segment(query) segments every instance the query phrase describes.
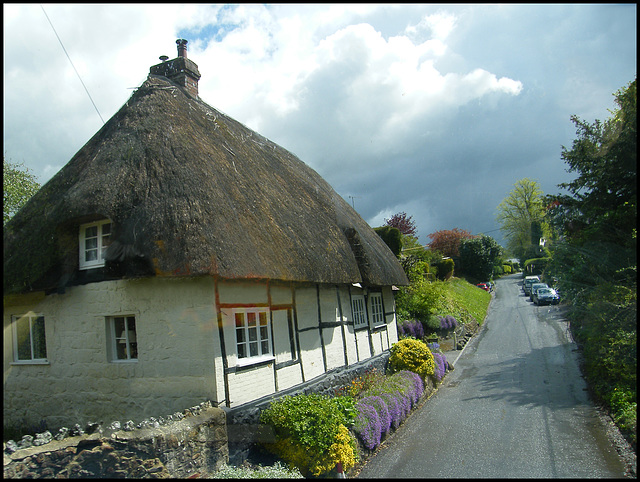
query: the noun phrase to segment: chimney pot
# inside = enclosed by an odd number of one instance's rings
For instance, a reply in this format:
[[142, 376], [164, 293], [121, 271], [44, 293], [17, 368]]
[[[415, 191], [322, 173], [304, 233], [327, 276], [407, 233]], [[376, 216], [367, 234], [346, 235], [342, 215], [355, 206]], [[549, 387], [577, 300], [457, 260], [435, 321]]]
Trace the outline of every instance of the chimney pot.
[[163, 63], [167, 61], [169, 58], [168, 56], [164, 55], [160, 56], [159, 58]]
[[182, 57], [186, 59], [187, 57], [187, 45], [188, 41], [184, 39], [177, 39], [176, 41], [178, 52], [178, 57]]

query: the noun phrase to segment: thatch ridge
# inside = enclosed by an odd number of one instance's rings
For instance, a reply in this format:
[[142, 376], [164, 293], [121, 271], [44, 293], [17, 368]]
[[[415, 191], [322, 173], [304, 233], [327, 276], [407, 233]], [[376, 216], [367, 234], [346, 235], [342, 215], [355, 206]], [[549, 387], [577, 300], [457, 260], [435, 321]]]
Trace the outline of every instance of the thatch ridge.
[[[358, 214], [317, 173], [290, 152], [191, 95], [166, 78], [151, 75], [128, 101], [8, 223], [4, 230], [4, 271], [5, 293], [60, 288], [78, 278], [78, 225], [95, 219], [108, 218], [114, 222], [113, 243], [108, 252], [105, 276], [159, 276], [212, 275], [228, 278], [252, 278], [325, 283], [361, 282], [371, 285], [407, 284], [406, 277], [393, 253]], [[361, 248], [359, 259], [354, 256], [353, 245], [344, 230], [355, 229]]]

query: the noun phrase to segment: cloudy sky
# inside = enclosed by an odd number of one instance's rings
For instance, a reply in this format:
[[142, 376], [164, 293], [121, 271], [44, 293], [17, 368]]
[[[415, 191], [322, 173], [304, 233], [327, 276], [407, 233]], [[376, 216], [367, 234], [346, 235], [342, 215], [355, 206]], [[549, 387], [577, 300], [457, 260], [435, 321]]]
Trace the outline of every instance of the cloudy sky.
[[177, 57], [176, 38], [188, 39], [188, 57], [197, 63], [202, 77], [198, 85], [201, 99], [296, 154], [319, 173], [375, 228], [397, 212], [406, 212], [416, 223], [420, 240], [427, 244], [429, 232], [457, 228], [504, 239], [495, 220], [496, 208], [522, 177], [537, 180], [546, 194], [559, 192], [557, 184], [574, 178], [560, 158], [562, 145], [570, 147], [576, 133], [569, 116], [576, 115], [586, 120], [606, 119], [615, 106], [613, 93], [636, 78], [636, 5], [427, 5], [343, 4], [265, 5], [113, 5], [4, 4], [4, 156], [14, 163], [23, 163], [45, 184], [131, 96], [161, 55]]

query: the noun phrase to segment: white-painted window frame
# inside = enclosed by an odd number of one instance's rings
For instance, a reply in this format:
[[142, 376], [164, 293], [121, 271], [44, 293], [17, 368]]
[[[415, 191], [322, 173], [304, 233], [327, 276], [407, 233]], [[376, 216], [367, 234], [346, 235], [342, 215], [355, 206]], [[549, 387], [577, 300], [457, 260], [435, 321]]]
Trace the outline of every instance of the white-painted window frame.
[[[83, 270], [105, 266], [104, 256], [107, 248], [110, 242], [111, 236], [112, 224], [110, 220], [107, 219], [81, 225], [79, 231], [79, 269]], [[95, 227], [95, 236], [92, 231], [89, 236], [87, 232], [93, 230]], [[86, 259], [91, 252], [91, 259]]]
[[248, 365], [275, 359], [272, 346], [271, 319], [268, 307], [242, 307], [232, 309], [232, 315], [233, 319], [237, 362], [238, 366]]
[[[29, 312], [24, 314], [16, 315], [12, 315], [13, 349], [13, 359], [15, 364], [37, 364], [48, 363], [46, 343], [46, 327], [44, 315], [40, 313]], [[29, 340], [28, 339], [29, 358], [20, 358], [20, 347], [19, 338], [27, 334], [24, 332], [25, 322], [27, 323]], [[42, 325], [41, 333], [35, 325], [40, 322]], [[40, 338], [39, 340], [33, 338]]]
[[363, 294], [354, 294], [351, 299], [352, 317], [354, 324], [354, 328], [363, 328], [367, 326], [367, 318], [365, 298]]
[[373, 326], [375, 327], [384, 325], [386, 323], [384, 311], [384, 306], [381, 292], [369, 292], [369, 298], [370, 314]]
[[[107, 327], [108, 358], [110, 362], [118, 363], [127, 362], [137, 362], [138, 358], [137, 326], [135, 315], [118, 315], [106, 317]], [[118, 348], [124, 348], [124, 353], [119, 353]], [[122, 328], [115, 325], [122, 324]]]

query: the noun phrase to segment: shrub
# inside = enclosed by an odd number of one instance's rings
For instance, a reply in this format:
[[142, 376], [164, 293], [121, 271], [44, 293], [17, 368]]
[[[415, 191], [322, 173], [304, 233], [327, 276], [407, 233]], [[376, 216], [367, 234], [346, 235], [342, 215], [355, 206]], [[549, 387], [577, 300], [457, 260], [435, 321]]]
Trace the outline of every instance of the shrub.
[[381, 436], [392, 428], [397, 429], [424, 392], [424, 384], [421, 377], [414, 372], [403, 370], [385, 378], [382, 382], [363, 393], [363, 398], [357, 403], [358, 415], [354, 429], [367, 448], [371, 450], [380, 443]]
[[372, 368], [365, 371], [363, 375], [354, 377], [348, 385], [338, 389], [334, 392], [336, 396], [348, 396], [354, 398], [359, 397], [361, 393], [378, 384], [385, 378], [384, 374], [380, 372], [375, 368]]
[[389, 359], [389, 365], [391, 373], [398, 372], [402, 370], [408, 370], [418, 374], [423, 378], [434, 374], [435, 366], [433, 355], [425, 343], [419, 340], [405, 338], [392, 345], [391, 352]]
[[431, 315], [426, 319], [425, 324], [426, 328], [431, 331], [436, 331], [440, 329], [440, 317], [436, 315]]
[[358, 401], [356, 407], [358, 411], [358, 415], [354, 426], [354, 430], [361, 440], [366, 448], [371, 450], [381, 443], [381, 436], [383, 432], [382, 427], [382, 423], [378, 412], [371, 402], [373, 398], [381, 401], [388, 413], [388, 409], [380, 397], [368, 397]]
[[453, 272], [455, 264], [452, 258], [445, 258], [441, 262], [437, 264], [437, 275], [439, 280], [444, 280], [451, 276]]
[[[355, 464], [355, 441], [350, 438], [347, 426], [355, 422], [356, 415], [355, 404], [350, 397], [342, 397], [330, 398], [316, 394], [287, 396], [272, 403], [270, 407], [261, 413], [260, 421], [273, 427], [276, 437], [276, 443], [266, 443], [265, 447], [290, 465], [298, 468], [303, 475], [310, 473], [317, 476], [334, 468], [337, 462], [342, 462], [345, 471]], [[344, 431], [348, 434], [345, 439]]]
[[451, 315], [447, 315], [445, 316], [441, 316], [439, 317], [440, 323], [440, 328], [444, 330], [447, 330], [458, 327], [458, 323], [456, 319]]
[[441, 381], [444, 376], [446, 369], [447, 364], [445, 355], [440, 353], [435, 352], [437, 353], [433, 353], [435, 364], [435, 371], [434, 375], [437, 381]]
[[422, 339], [424, 336], [424, 330], [423, 326], [421, 322], [416, 320], [408, 320], [402, 322], [398, 324], [399, 332], [399, 337], [402, 338], [412, 337], [418, 339]]

